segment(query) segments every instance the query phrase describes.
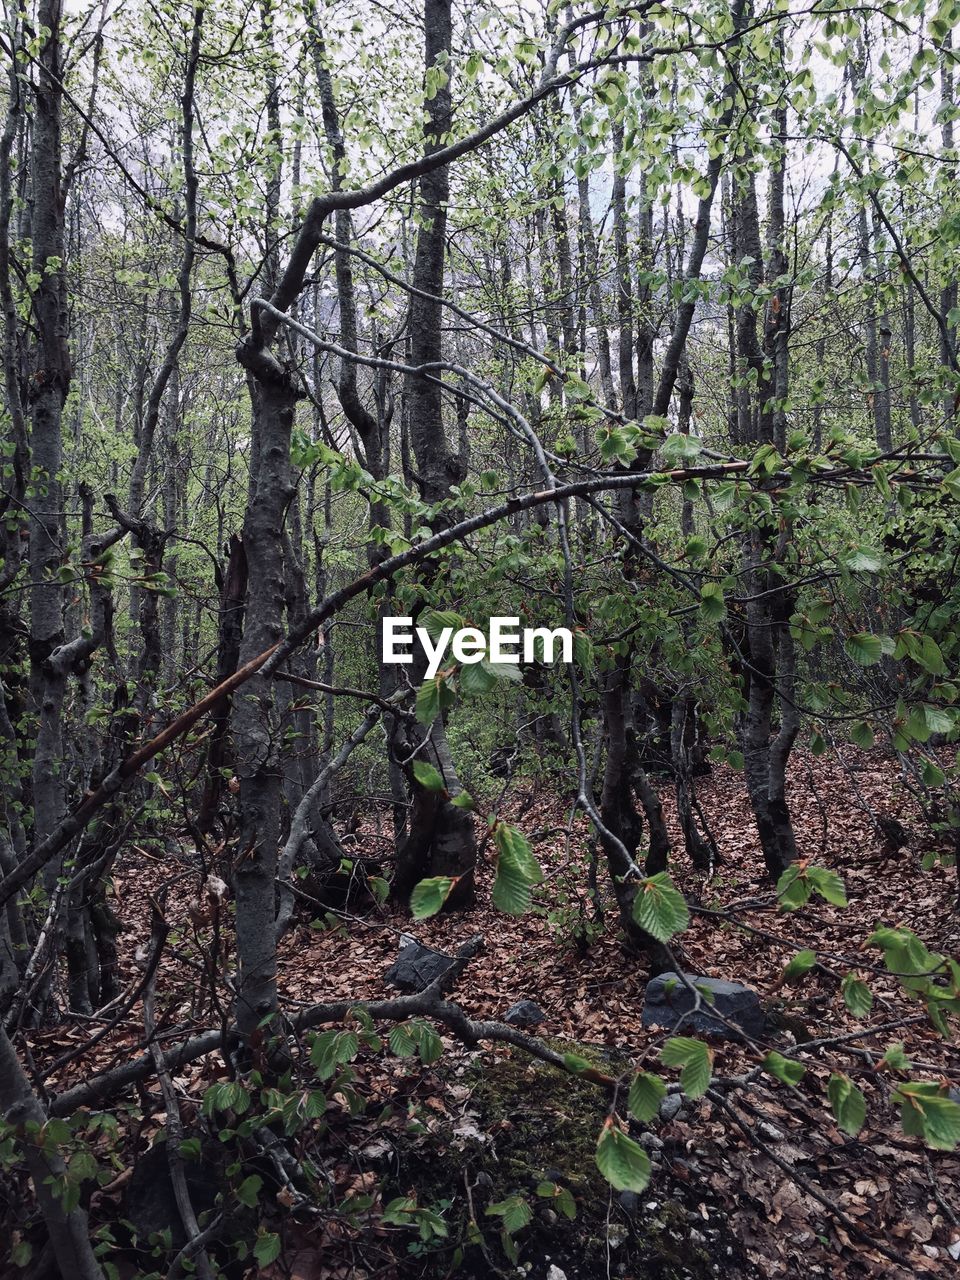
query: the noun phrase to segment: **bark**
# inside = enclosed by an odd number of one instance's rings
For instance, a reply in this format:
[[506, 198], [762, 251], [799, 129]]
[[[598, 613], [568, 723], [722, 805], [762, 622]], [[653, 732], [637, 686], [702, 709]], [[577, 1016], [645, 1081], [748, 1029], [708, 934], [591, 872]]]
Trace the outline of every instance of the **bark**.
[[[956, 158], [954, 151], [955, 140], [953, 112], [955, 108], [955, 60], [952, 30], [948, 30], [942, 41], [942, 54], [940, 67], [941, 131], [942, 150], [953, 162]], [[941, 291], [940, 306], [942, 321], [939, 333], [939, 349], [941, 362], [945, 369], [953, 368], [956, 361], [951, 359], [957, 348], [957, 325], [950, 322], [949, 317], [958, 305], [958, 285], [955, 277], [948, 280]], [[951, 427], [956, 415], [957, 405], [956, 396], [948, 393], [944, 398], [942, 406], [945, 422]], [[958, 860], [958, 877], [960, 877], [960, 860]]]
[[[443, 164], [425, 173], [419, 180], [418, 232], [411, 284], [419, 291], [411, 296], [409, 309], [410, 363], [417, 368], [441, 361], [443, 310], [438, 296], [443, 292], [449, 171]], [[464, 471], [459, 454], [448, 444], [443, 419], [442, 393], [436, 378], [424, 374], [410, 377], [407, 389], [410, 417], [410, 439], [416, 463], [418, 483], [424, 500], [434, 505], [448, 496], [450, 487], [463, 481]], [[425, 68], [448, 68], [452, 41], [451, 0], [424, 0]], [[451, 127], [451, 87], [448, 79], [426, 103], [425, 154], [427, 158], [441, 149], [441, 140]]]
[[[239, 787], [240, 819], [239, 841], [232, 868], [236, 902], [236, 934], [239, 969], [235, 1015], [236, 1029], [249, 1046], [259, 1025], [276, 1013], [275, 884], [280, 833], [282, 739], [275, 714], [273, 683], [258, 672], [232, 705], [230, 725]], [[284, 593], [283, 519], [294, 492], [288, 454], [298, 392], [292, 376], [265, 353], [240, 352], [255, 376], [254, 423], [259, 461], [244, 522], [243, 539], [249, 574], [244, 631], [240, 651], [241, 666], [278, 641], [282, 633]]]
[[55, 1193], [64, 1187], [67, 1170], [63, 1160], [52, 1145], [41, 1146], [36, 1140], [37, 1132], [46, 1123], [47, 1115], [34, 1093], [17, 1057], [13, 1046], [0, 1024], [0, 1114], [14, 1130], [23, 1145], [24, 1155], [61, 1277], [79, 1280], [105, 1280], [93, 1251], [86, 1214], [80, 1207], [66, 1212], [62, 1198]]
[[[239, 665], [248, 574], [248, 567], [244, 543], [240, 537], [232, 534], [227, 549], [227, 561], [222, 575], [218, 627], [218, 641], [216, 683], [221, 684]], [[212, 727], [205, 768], [206, 780], [197, 819], [201, 832], [209, 831], [218, 817], [224, 782], [223, 772], [228, 762], [228, 726], [230, 715], [230, 700], [224, 697], [211, 715]]]
[[[442, 875], [456, 877], [459, 882], [444, 906], [458, 910], [473, 901], [476, 848], [472, 817], [440, 793], [426, 791], [415, 779], [408, 764], [408, 779], [413, 798], [408, 834], [399, 847], [392, 893], [397, 900], [407, 902], [416, 882], [425, 876]], [[411, 365], [420, 368], [442, 360], [442, 337], [445, 246], [449, 172], [443, 165], [421, 176], [419, 188], [419, 224], [412, 278], [415, 293], [411, 296], [408, 320]], [[421, 494], [427, 502], [436, 503], [449, 496], [450, 487], [463, 480], [467, 463], [462, 451], [450, 448], [444, 424], [440, 384], [424, 375], [411, 375], [407, 380], [410, 436]], [[451, 0], [424, 0], [425, 68], [448, 68], [452, 44]], [[447, 80], [426, 103], [425, 156], [436, 153], [451, 125], [451, 88]], [[440, 715], [431, 727], [429, 744], [424, 754], [443, 774], [449, 797], [462, 790], [446, 742], [443, 720]], [[413, 679], [423, 676], [423, 664], [414, 665]], [[448, 517], [438, 514], [433, 524], [442, 528]], [[415, 734], [410, 746], [415, 748], [421, 735]]]
[[[608, 675], [602, 696], [606, 739], [606, 756], [599, 812], [605, 829], [613, 838], [601, 833], [600, 840], [606, 856], [608, 872], [628, 946], [646, 955], [653, 975], [673, 967], [668, 949], [648, 934], [634, 921], [633, 910], [638, 881], [632, 871], [629, 859], [634, 859], [643, 834], [643, 824], [633, 803], [632, 788], [637, 778], [628, 722], [624, 711], [628, 686], [627, 660], [621, 659]], [[665, 834], [658, 800], [646, 812], [653, 819], [646, 871], [651, 874], [650, 856], [664, 863], [655, 870], [664, 870], [666, 858], [661, 842]], [[646, 807], [652, 797], [640, 795]]]

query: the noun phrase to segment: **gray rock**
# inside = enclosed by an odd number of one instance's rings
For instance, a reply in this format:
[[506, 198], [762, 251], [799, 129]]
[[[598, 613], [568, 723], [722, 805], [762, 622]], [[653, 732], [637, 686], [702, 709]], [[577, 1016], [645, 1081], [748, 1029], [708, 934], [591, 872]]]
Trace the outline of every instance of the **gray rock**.
[[626, 1213], [632, 1216], [638, 1212], [639, 1208], [639, 1196], [634, 1192], [627, 1190], [620, 1192], [618, 1197], [618, 1201], [620, 1205]]
[[401, 949], [396, 960], [385, 972], [384, 978], [387, 983], [403, 991], [412, 992], [422, 992], [428, 985], [445, 972], [454, 962], [452, 958], [432, 950], [416, 942], [410, 942]]
[[[704, 994], [699, 1011], [692, 1013], [683, 1021], [681, 1034], [710, 1034], [727, 1039], [740, 1039], [736, 1032], [729, 1029], [712, 1014], [714, 1010], [739, 1027], [748, 1035], [755, 1038], [764, 1034], [765, 1016], [756, 992], [740, 984], [685, 973], [686, 979], [703, 992], [710, 992], [711, 1000]], [[668, 972], [657, 976], [647, 984], [642, 1019], [643, 1025], [674, 1028], [682, 1015], [694, 1009], [694, 997], [676, 974]]]
[[660, 1104], [659, 1111], [659, 1116], [662, 1121], [667, 1122], [671, 1121], [677, 1114], [682, 1106], [682, 1096], [678, 1093], [673, 1093], [667, 1095]]
[[504, 1021], [509, 1024], [521, 1027], [532, 1027], [546, 1021], [547, 1016], [541, 1008], [533, 1002], [526, 998], [515, 1003], [504, 1016]]

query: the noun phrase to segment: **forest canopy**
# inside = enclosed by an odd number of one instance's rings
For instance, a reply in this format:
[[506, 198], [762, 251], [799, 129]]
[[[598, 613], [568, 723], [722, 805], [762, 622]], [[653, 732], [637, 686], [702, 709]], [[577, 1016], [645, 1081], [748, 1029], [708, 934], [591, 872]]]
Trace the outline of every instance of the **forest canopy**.
[[[960, 404], [957, 0], [697, 0], [697, 4], [304, 0], [71, 0], [4, 6], [5, 105], [0, 143], [0, 304], [3, 351], [0, 638], [0, 1275], [46, 1277], [692, 1276], [947, 1276], [959, 1258], [960, 644]], [[513, 627], [515, 662], [494, 647], [503, 618]]]

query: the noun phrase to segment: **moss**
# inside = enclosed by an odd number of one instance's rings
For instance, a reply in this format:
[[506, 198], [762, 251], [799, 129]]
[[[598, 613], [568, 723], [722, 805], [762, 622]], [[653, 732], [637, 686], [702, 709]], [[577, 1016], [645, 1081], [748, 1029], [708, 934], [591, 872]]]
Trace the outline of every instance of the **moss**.
[[[685, 1204], [662, 1201], [666, 1188], [659, 1178], [649, 1193], [659, 1203], [655, 1214], [644, 1209], [642, 1197], [627, 1210], [597, 1170], [594, 1158], [597, 1138], [606, 1113], [606, 1099], [595, 1086], [519, 1056], [501, 1057], [487, 1053], [477, 1058], [456, 1082], [472, 1091], [462, 1105], [485, 1140], [470, 1139], [465, 1146], [451, 1146], [448, 1132], [417, 1138], [401, 1153], [401, 1167], [388, 1192], [401, 1195], [416, 1187], [420, 1205], [443, 1204], [451, 1240], [463, 1246], [463, 1262], [457, 1274], [467, 1277], [491, 1275], [491, 1263], [510, 1275], [527, 1274], [534, 1280], [546, 1275], [552, 1261], [570, 1277], [607, 1274], [608, 1236], [614, 1242], [611, 1274], [639, 1280], [703, 1280], [716, 1274], [706, 1253], [690, 1241]], [[513, 1236], [518, 1258], [511, 1264], [497, 1218], [486, 1215], [485, 1209], [512, 1196], [521, 1196], [532, 1209], [533, 1219]], [[449, 1274], [452, 1246], [410, 1261], [403, 1274], [427, 1277]], [[577, 1205], [573, 1222], [555, 1210], [550, 1198], [537, 1196], [537, 1186], [546, 1181], [570, 1191]], [[573, 1045], [573, 1051], [609, 1072], [627, 1071], [629, 1063], [613, 1060], [604, 1049]], [[470, 1242], [469, 1211], [464, 1185], [465, 1174], [471, 1185], [477, 1222], [484, 1239], [484, 1250]]]

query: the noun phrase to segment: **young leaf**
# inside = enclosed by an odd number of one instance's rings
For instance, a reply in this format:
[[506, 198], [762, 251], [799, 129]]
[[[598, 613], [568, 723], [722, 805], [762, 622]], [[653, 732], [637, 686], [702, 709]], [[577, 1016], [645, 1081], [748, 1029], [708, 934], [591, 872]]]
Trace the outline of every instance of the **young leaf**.
[[457, 676], [459, 687], [463, 694], [472, 697], [481, 697], [490, 692], [497, 682], [497, 675], [484, 663], [461, 664]]
[[489, 1216], [498, 1216], [502, 1219], [505, 1230], [512, 1235], [524, 1227], [532, 1220], [533, 1214], [531, 1207], [525, 1198], [517, 1193], [502, 1201], [489, 1205], [484, 1212]]
[[261, 1267], [265, 1267], [276, 1260], [281, 1250], [281, 1242], [279, 1236], [274, 1233], [265, 1233], [258, 1238], [254, 1246], [253, 1253], [257, 1262]]
[[494, 905], [500, 910], [510, 915], [521, 916], [529, 909], [532, 898], [530, 882], [518, 869], [515, 863], [501, 857], [498, 862], [497, 872], [491, 895]]
[[412, 1057], [416, 1050], [416, 1046], [414, 1038], [410, 1030], [410, 1024], [398, 1023], [393, 1026], [388, 1035], [388, 1041], [391, 1051], [399, 1057]]
[[715, 621], [724, 617], [726, 610], [722, 588], [718, 583], [708, 582], [702, 586], [700, 608], [702, 614], [707, 620]]
[[848, 904], [842, 879], [835, 872], [819, 867], [809, 867], [808, 872], [809, 880], [814, 890], [829, 903], [845, 908]]
[[651, 1170], [649, 1157], [641, 1146], [624, 1134], [609, 1117], [601, 1131], [597, 1145], [595, 1158], [599, 1170], [611, 1185], [618, 1191], [643, 1192], [649, 1183]]
[[797, 1085], [805, 1073], [806, 1068], [800, 1063], [790, 1060], [776, 1051], [771, 1051], [764, 1057], [763, 1068], [771, 1075], [782, 1082], [793, 1086]]
[[842, 983], [841, 989], [845, 1005], [852, 1014], [859, 1018], [866, 1017], [872, 1008], [873, 1002], [873, 995], [866, 983], [851, 973], [846, 975]]
[[794, 863], [786, 869], [778, 881], [776, 889], [780, 908], [785, 911], [795, 910], [802, 906], [808, 901], [812, 891], [812, 887], [806, 873], [806, 868], [800, 864]]
[[796, 954], [788, 963], [784, 969], [782, 977], [784, 982], [793, 983], [812, 969], [817, 963], [815, 951], [804, 949]]
[[456, 882], [455, 878], [439, 876], [422, 880], [413, 889], [410, 899], [411, 911], [415, 919], [424, 919], [439, 912]]
[[866, 1102], [863, 1094], [850, 1078], [843, 1074], [833, 1073], [828, 1081], [828, 1097], [833, 1114], [840, 1128], [850, 1136], [856, 1136], [860, 1131], [866, 1118]]
[[712, 1073], [713, 1053], [703, 1041], [687, 1037], [674, 1037], [667, 1040], [661, 1051], [661, 1061], [667, 1066], [681, 1067], [680, 1082], [685, 1094], [692, 1099], [701, 1097], [709, 1086]]
[[666, 942], [677, 933], [686, 929], [689, 924], [689, 912], [683, 895], [677, 890], [666, 872], [660, 872], [640, 883], [633, 904], [633, 918], [648, 933], [661, 942]]
[[658, 1112], [660, 1104], [667, 1092], [666, 1086], [659, 1076], [646, 1072], [641, 1072], [635, 1076], [629, 1090], [628, 1105], [630, 1112], [642, 1123], [648, 1123]]
[[494, 841], [501, 859], [506, 859], [513, 863], [531, 884], [539, 884], [543, 879], [542, 871], [527, 840], [517, 828], [501, 822], [497, 825], [494, 835]]
[[420, 760], [414, 760], [412, 767], [417, 782], [427, 790], [433, 792], [438, 792], [444, 790], [444, 781], [442, 776], [436, 768], [428, 762]]
[[910, 1136], [921, 1136], [930, 1147], [940, 1150], [953, 1150], [960, 1141], [960, 1105], [942, 1093], [939, 1083], [926, 1081], [911, 1081], [898, 1086], [893, 1095], [893, 1100], [900, 1104], [903, 1129]]
[[857, 663], [862, 666], [869, 666], [878, 663], [883, 653], [881, 637], [867, 633], [857, 633], [848, 637], [845, 643], [846, 652]]

